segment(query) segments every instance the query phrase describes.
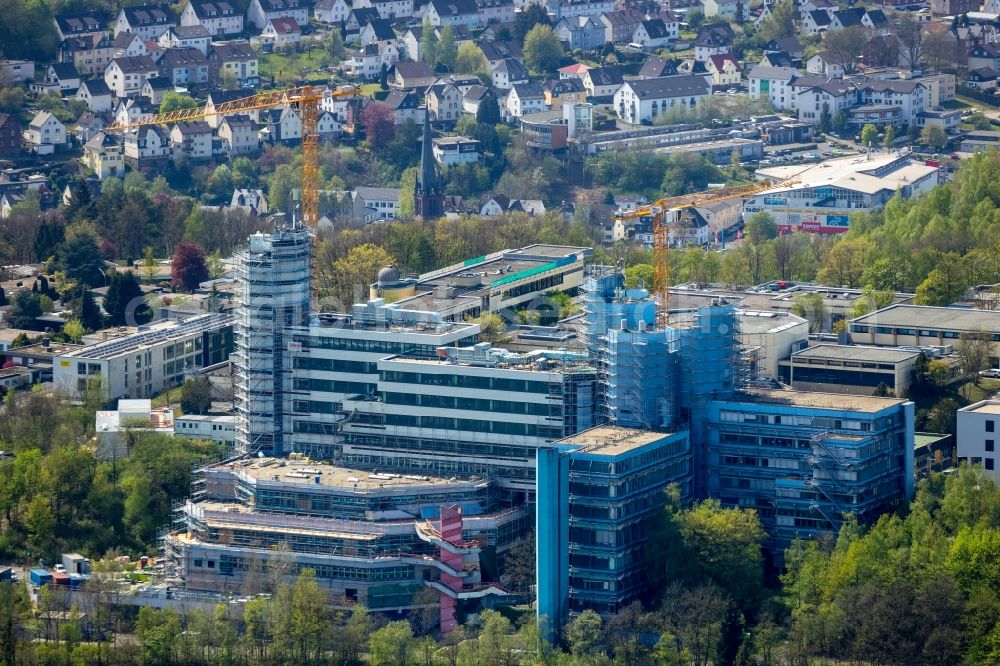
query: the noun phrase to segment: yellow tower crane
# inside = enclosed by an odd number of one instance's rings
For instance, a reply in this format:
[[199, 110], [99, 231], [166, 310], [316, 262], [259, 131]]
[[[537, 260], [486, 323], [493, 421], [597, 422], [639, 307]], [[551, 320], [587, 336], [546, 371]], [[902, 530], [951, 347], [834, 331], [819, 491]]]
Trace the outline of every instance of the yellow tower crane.
[[722, 188], [673, 197], [663, 198], [634, 210], [622, 212], [615, 215], [616, 221], [651, 216], [653, 221], [653, 292], [656, 297], [656, 314], [657, 324], [662, 326], [669, 324], [669, 300], [670, 278], [669, 249], [669, 223], [666, 218], [667, 213], [692, 207], [755, 195], [772, 188], [798, 183], [797, 174], [789, 178], [778, 181], [761, 181], [742, 186]]
[[332, 91], [322, 87], [303, 86], [279, 91], [265, 91], [249, 96], [228, 101], [215, 106], [186, 109], [156, 114], [146, 114], [125, 122], [116, 122], [108, 128], [108, 132], [125, 132], [139, 127], [156, 125], [163, 126], [181, 122], [200, 120], [210, 117], [243, 113], [256, 110], [272, 109], [288, 105], [297, 105], [301, 119], [302, 133], [301, 210], [303, 223], [309, 228], [315, 228], [319, 219], [319, 159], [318, 150], [319, 138], [318, 127], [319, 107], [324, 98], [347, 97], [361, 93], [361, 88], [353, 87]]

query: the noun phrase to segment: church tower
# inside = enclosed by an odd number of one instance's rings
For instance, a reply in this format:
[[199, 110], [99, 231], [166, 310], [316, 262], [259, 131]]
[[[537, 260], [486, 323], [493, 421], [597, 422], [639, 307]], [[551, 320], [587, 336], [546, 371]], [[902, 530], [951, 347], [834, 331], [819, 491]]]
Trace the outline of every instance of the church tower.
[[441, 192], [437, 178], [435, 160], [433, 155], [429, 111], [425, 105], [425, 114], [423, 128], [422, 153], [420, 171], [415, 184], [414, 195], [414, 212], [416, 217], [426, 220], [432, 220], [444, 216], [444, 196]]

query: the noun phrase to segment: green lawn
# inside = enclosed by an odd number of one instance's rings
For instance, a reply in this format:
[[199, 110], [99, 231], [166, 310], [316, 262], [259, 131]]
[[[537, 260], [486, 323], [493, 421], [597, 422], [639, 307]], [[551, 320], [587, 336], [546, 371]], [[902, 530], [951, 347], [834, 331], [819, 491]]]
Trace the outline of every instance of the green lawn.
[[320, 67], [327, 65], [331, 60], [330, 55], [323, 49], [317, 48], [300, 53], [287, 54], [281, 53], [261, 53], [259, 59], [260, 75], [262, 79], [268, 79], [273, 75], [277, 81], [289, 81], [301, 78], [313, 79], [317, 78], [326, 80], [328, 73], [315, 71]]

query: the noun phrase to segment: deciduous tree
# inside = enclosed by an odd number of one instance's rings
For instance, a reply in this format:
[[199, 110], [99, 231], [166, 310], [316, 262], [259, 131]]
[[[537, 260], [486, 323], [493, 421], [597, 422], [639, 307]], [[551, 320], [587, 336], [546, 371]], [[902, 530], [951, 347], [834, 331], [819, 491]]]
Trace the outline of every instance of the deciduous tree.
[[171, 268], [172, 282], [175, 287], [185, 291], [194, 291], [200, 283], [206, 281], [209, 277], [204, 250], [197, 244], [185, 241], [178, 244], [174, 251], [171, 262]]

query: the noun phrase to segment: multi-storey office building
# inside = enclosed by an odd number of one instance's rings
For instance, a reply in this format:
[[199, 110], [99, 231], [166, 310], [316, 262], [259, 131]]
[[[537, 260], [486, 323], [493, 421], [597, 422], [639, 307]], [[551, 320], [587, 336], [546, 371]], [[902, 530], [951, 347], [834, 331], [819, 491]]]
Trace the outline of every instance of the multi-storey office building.
[[[456, 603], [504, 591], [500, 586], [487, 582], [478, 558], [481, 551], [503, 552], [530, 527], [531, 515], [525, 507], [509, 509], [498, 504], [486, 479], [452, 479], [414, 475], [406, 476], [349, 469], [293, 456], [288, 459], [250, 458], [207, 467], [178, 518], [180, 529], [167, 536], [167, 554], [177, 566], [189, 590], [238, 591], [262, 583], [254, 578], [283, 565], [290, 580], [303, 568], [312, 568], [333, 601], [360, 602], [375, 610], [399, 610], [412, 608], [415, 594], [427, 586], [437, 589], [453, 612]], [[435, 521], [447, 514], [446, 529]]]
[[893, 509], [913, 493], [914, 404], [906, 400], [792, 391], [759, 391], [709, 403], [706, 447], [709, 461], [708, 492], [726, 505], [755, 508], [769, 537], [768, 550], [779, 555], [795, 537], [806, 538], [839, 529], [845, 513], [853, 514], [863, 523], [871, 522], [884, 512]]
[[226, 361], [233, 350], [233, 316], [226, 314], [211, 313], [192, 317], [179, 321], [159, 321], [139, 328], [138, 332], [119, 338], [85, 346], [56, 356], [53, 369], [53, 380], [56, 387], [67, 395], [77, 397], [85, 393], [92, 382], [100, 381], [108, 400], [120, 398], [147, 398], [166, 389], [181, 385], [186, 377], [205, 367]]
[[956, 417], [957, 458], [962, 462], [979, 465], [1000, 483], [1000, 471], [997, 464], [998, 453], [996, 443], [998, 436], [997, 424], [1000, 420], [1000, 400], [983, 400], [958, 410]]
[[538, 615], [558, 627], [567, 614], [590, 609], [610, 616], [641, 596], [646, 585], [643, 567], [643, 552], [658, 514], [665, 510], [666, 485], [677, 482], [685, 499], [690, 495], [690, 448], [687, 432], [667, 433], [600, 425], [538, 450], [538, 506], [536, 524]]
[[343, 402], [343, 410], [352, 414], [343, 424], [343, 459], [353, 464], [393, 469], [426, 470], [439, 474], [486, 475], [524, 500], [534, 494], [535, 450], [594, 424], [597, 374], [585, 355], [562, 351], [538, 351], [526, 354], [516, 354], [481, 343], [470, 348], [442, 348], [438, 359], [393, 356], [378, 361], [377, 396], [362, 396]]

